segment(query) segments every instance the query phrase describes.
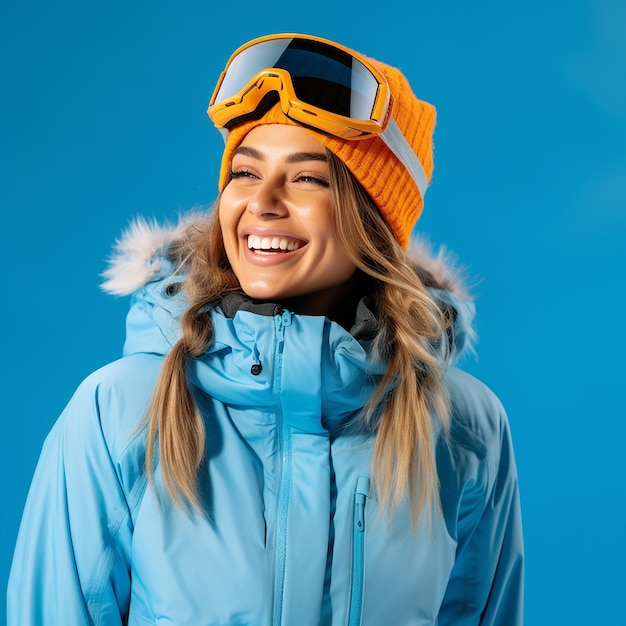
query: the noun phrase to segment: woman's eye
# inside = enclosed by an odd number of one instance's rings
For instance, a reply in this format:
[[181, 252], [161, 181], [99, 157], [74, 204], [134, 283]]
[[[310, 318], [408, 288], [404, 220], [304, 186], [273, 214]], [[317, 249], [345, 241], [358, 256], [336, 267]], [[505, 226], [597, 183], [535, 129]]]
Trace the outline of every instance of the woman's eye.
[[296, 182], [312, 183], [323, 187], [328, 188], [329, 186], [329, 181], [321, 177], [310, 175], [301, 175], [296, 178]]
[[243, 169], [240, 169], [236, 170], [231, 170], [230, 174], [230, 178], [232, 179], [247, 178], [254, 178], [255, 176], [251, 171]]

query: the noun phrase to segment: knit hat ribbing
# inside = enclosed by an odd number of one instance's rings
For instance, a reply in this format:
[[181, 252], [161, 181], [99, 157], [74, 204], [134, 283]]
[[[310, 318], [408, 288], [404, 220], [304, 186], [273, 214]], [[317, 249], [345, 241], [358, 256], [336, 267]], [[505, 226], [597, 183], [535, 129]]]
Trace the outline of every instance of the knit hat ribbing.
[[[345, 140], [305, 127], [321, 143], [343, 161], [374, 201], [397, 240], [404, 249], [408, 246], [411, 232], [423, 209], [423, 199], [415, 182], [404, 166], [379, 137], [361, 140]], [[407, 80], [399, 70], [375, 60], [367, 59], [387, 78], [392, 96], [392, 117], [423, 166], [428, 181], [432, 178], [433, 164], [433, 134], [436, 117], [435, 107], [416, 98]], [[259, 119], [245, 122], [229, 130], [222, 158], [219, 181], [220, 192], [226, 184], [233, 152], [240, 144], [248, 132], [258, 125], [278, 123], [300, 125], [285, 116], [278, 103]]]

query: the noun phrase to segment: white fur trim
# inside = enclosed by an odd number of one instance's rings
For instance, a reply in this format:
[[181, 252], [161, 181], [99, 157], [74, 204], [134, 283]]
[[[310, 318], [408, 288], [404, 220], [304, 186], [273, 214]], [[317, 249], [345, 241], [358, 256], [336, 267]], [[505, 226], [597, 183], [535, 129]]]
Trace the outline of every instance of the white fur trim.
[[129, 295], [158, 276], [163, 268], [158, 253], [169, 244], [181, 237], [189, 224], [189, 220], [181, 220], [177, 226], [159, 225], [156, 220], [148, 221], [140, 216], [134, 219], [121, 237], [116, 240], [113, 253], [108, 260], [108, 268], [101, 274], [105, 279], [101, 286], [105, 292], [115, 295]]
[[419, 235], [412, 238], [408, 248], [408, 252], [418, 265], [431, 274], [436, 285], [440, 288], [450, 291], [457, 297], [468, 300], [473, 299], [469, 292], [471, 287], [467, 285], [467, 269], [460, 264], [456, 255], [441, 245], [435, 253], [433, 244], [423, 235]]

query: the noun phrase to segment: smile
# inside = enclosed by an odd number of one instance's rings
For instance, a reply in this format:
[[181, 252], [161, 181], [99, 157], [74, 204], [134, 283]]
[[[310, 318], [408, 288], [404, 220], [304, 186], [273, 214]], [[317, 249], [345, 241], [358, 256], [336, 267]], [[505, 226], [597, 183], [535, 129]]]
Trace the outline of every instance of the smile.
[[272, 254], [284, 252], [292, 252], [307, 244], [300, 240], [275, 236], [271, 237], [267, 236], [262, 237], [255, 235], [249, 235], [247, 239], [247, 248], [257, 253], [264, 254]]

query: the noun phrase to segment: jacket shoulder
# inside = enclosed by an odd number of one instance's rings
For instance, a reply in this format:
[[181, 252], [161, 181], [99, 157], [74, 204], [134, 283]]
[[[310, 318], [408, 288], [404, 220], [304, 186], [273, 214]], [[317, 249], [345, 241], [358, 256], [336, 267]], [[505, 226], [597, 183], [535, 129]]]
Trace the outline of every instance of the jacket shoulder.
[[438, 451], [438, 459], [443, 471], [443, 480], [458, 489], [463, 489], [463, 485], [469, 481], [475, 486], [482, 486], [487, 491], [498, 471], [503, 443], [508, 436], [509, 427], [505, 410], [497, 395], [483, 383], [471, 375], [457, 368], [451, 368], [446, 377], [446, 383], [450, 395], [451, 411], [450, 435], [441, 441]]
[[141, 353], [127, 356], [106, 365], [91, 374], [80, 384], [66, 408], [60, 420], [64, 430], [74, 432], [78, 437], [102, 439], [114, 464], [118, 465], [125, 454], [133, 447], [142, 431], [142, 423], [148, 409], [158, 374], [164, 358], [158, 355]]

